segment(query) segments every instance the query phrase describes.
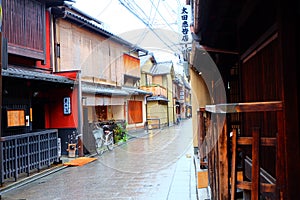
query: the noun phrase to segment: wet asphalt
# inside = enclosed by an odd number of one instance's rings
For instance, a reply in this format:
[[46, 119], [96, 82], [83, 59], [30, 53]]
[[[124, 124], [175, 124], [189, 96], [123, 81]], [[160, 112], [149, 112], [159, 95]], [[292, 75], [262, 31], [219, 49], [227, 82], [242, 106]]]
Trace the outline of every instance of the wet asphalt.
[[184, 120], [178, 125], [155, 130], [145, 131], [130, 131], [130, 135], [133, 139], [122, 145], [116, 146], [113, 151], [107, 151], [92, 162], [78, 167], [68, 167], [38, 179], [22, 186], [9, 190], [1, 195], [1, 200], [71, 200], [84, 199], [93, 200], [178, 200], [197, 200], [198, 198], [195, 173], [194, 156], [192, 141], [193, 137], [192, 130], [192, 120]]

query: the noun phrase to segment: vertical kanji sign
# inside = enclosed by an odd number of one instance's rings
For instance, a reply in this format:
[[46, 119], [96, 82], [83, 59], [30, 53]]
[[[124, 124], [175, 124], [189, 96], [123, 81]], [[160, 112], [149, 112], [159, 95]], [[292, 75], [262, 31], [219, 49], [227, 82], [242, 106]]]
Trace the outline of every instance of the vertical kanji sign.
[[191, 6], [189, 5], [183, 5], [185, 6], [181, 6], [179, 10], [179, 21], [178, 19], [179, 25], [179, 32], [180, 34], [179, 39], [181, 44], [185, 44], [190, 43], [192, 42], [192, 38], [190, 30], [190, 25], [192, 20], [191, 19]]

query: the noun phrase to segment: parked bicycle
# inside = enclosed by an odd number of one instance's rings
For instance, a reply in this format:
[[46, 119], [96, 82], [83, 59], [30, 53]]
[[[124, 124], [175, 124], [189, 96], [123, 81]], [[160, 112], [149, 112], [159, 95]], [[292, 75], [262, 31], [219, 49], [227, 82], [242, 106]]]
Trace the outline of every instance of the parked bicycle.
[[94, 122], [93, 124], [94, 126], [92, 132], [95, 139], [95, 149], [97, 154], [100, 155], [104, 152], [106, 146], [109, 151], [113, 150], [114, 146], [113, 128], [109, 125], [101, 125], [97, 122]]

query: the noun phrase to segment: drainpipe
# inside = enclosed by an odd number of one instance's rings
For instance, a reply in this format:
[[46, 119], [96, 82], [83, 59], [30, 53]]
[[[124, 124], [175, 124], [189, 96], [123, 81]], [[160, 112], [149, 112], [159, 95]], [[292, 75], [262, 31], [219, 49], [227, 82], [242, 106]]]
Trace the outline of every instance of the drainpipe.
[[83, 113], [82, 96], [82, 90], [81, 75], [81, 71], [79, 70], [77, 74], [78, 88], [78, 96], [77, 94], [78, 100], [77, 98], [78, 104], [78, 153], [79, 157], [85, 156], [83, 154]]
[[167, 83], [167, 101], [168, 99], [167, 104], [167, 119], [168, 127], [170, 126], [170, 122], [169, 119], [170, 121], [169, 116], [169, 96], [168, 92], [169, 94], [168, 82], [168, 78], [166, 75]]
[[52, 68], [53, 72], [57, 72], [58, 71], [57, 69], [57, 65], [55, 51], [55, 44], [56, 40], [55, 31], [56, 30], [54, 26], [55, 26], [55, 21], [54, 17], [51, 13], [51, 8], [49, 9], [50, 15], [50, 45], [51, 43], [50, 48], [50, 63], [51, 61], [50, 66], [54, 67]]

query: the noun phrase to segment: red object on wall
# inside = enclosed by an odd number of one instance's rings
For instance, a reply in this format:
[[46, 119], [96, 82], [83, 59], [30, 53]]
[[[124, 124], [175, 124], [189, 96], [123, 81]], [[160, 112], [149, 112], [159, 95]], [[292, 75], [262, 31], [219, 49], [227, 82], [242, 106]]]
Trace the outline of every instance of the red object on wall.
[[[48, 97], [54, 102], [50, 104], [49, 104], [47, 108], [45, 108], [46, 114], [46, 128], [73, 128], [78, 127], [78, 100], [77, 98], [78, 90], [79, 89], [75, 88], [73, 90], [69, 89], [67, 92], [66, 89], [56, 89], [55, 94], [56, 94], [54, 98]], [[65, 113], [64, 115], [64, 97], [70, 97], [71, 101], [71, 113], [66, 115]]]
[[142, 101], [134, 101], [130, 100], [129, 102], [128, 100], [128, 123], [130, 124], [137, 123], [141, 123], [143, 121], [142, 116]]
[[51, 42], [50, 37], [50, 15], [49, 11], [46, 10], [45, 17], [45, 21], [46, 21], [45, 25], [46, 42], [45, 53], [46, 55], [45, 62], [43, 65], [41, 61], [37, 61], [36, 64], [37, 67], [40, 68], [48, 69], [52, 69], [51, 63], [51, 59], [50, 55], [51, 55], [50, 51], [51, 47], [50, 49]]

